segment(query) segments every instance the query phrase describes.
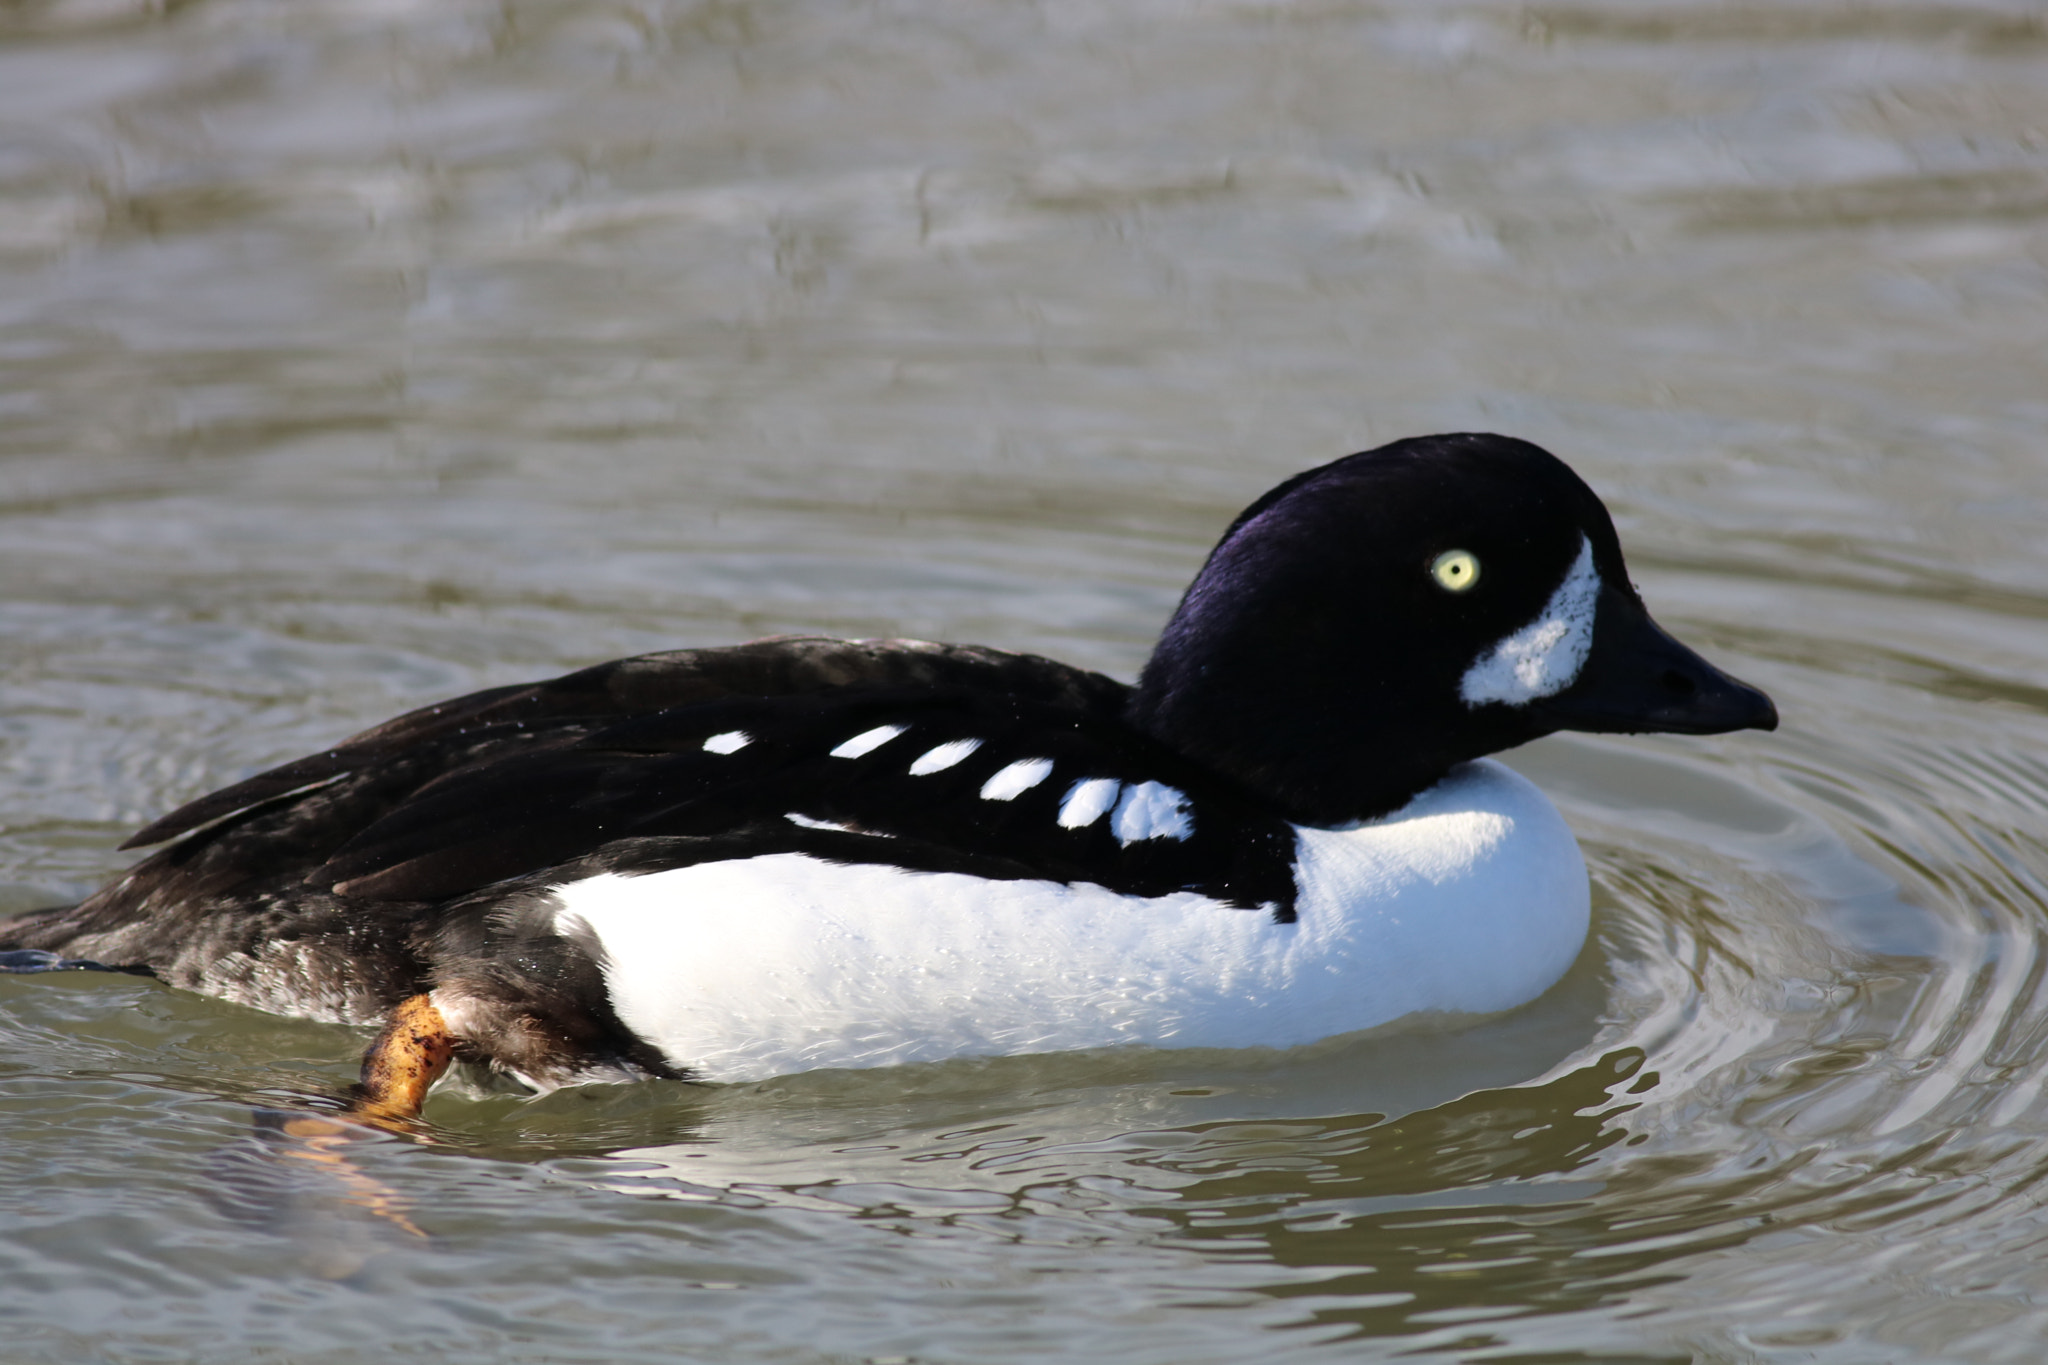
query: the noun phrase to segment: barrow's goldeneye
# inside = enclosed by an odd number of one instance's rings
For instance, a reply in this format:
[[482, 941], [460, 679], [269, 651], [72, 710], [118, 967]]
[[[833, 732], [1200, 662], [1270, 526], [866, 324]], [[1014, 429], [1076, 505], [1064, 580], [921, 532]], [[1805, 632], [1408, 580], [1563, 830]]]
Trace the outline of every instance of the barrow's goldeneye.
[[1295, 475], [1235, 519], [1188, 590], [1135, 686], [1042, 658], [970, 646], [797, 637], [640, 656], [428, 707], [192, 802], [135, 835], [128, 848], [173, 841], [86, 901], [0, 925], [14, 963], [86, 959], [282, 1013], [384, 1028], [367, 1056], [358, 1109], [403, 1118], [452, 1057], [482, 1063], [538, 1086], [627, 1075], [738, 1080], [806, 1069], [1103, 1046], [1287, 1046], [1380, 1024], [1416, 1011], [1494, 1011], [1533, 999], [1565, 972], [1587, 932], [1587, 877], [1572, 834], [1538, 790], [1485, 756], [1558, 730], [1709, 733], [1776, 726], [1772, 703], [1663, 633], [1631, 585], [1611, 519], [1595, 494], [1557, 458], [1518, 439], [1466, 433], [1405, 440]]

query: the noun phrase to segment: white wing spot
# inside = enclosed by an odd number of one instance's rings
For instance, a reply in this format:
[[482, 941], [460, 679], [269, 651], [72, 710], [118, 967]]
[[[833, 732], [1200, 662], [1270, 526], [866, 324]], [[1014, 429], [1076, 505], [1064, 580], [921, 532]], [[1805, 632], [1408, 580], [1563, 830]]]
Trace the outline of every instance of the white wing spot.
[[1112, 818], [1112, 829], [1123, 846], [1142, 840], [1167, 837], [1180, 841], [1186, 841], [1192, 834], [1192, 815], [1184, 793], [1170, 786], [1150, 781], [1126, 786]]
[[862, 757], [903, 734], [908, 727], [901, 725], [884, 725], [873, 728], [845, 741], [830, 751], [830, 756], [850, 759]]
[[979, 737], [946, 742], [929, 750], [911, 764], [908, 770], [909, 775], [922, 776], [942, 771], [956, 765], [978, 749], [983, 742]]
[[837, 822], [816, 819], [797, 812], [786, 812], [785, 819], [801, 828], [817, 830], [829, 830], [843, 832], [858, 832], [852, 826]]
[[1461, 679], [1460, 696], [1469, 708], [1493, 701], [1516, 706], [1565, 690], [1577, 678], [1590, 651], [1601, 581], [1594, 566], [1591, 539], [1582, 537], [1582, 549], [1567, 575], [1534, 621], [1482, 653]]
[[1008, 801], [1044, 781], [1053, 772], [1054, 762], [1047, 758], [1030, 758], [1013, 762], [990, 777], [978, 793], [982, 799], [994, 801]]
[[1068, 790], [1058, 817], [1059, 826], [1075, 830], [1089, 825], [1109, 811], [1116, 801], [1121, 782], [1112, 778], [1096, 778], [1079, 780]]
[[704, 740], [702, 747], [704, 751], [724, 755], [734, 753], [752, 743], [752, 736], [743, 731], [735, 730], [713, 735]]

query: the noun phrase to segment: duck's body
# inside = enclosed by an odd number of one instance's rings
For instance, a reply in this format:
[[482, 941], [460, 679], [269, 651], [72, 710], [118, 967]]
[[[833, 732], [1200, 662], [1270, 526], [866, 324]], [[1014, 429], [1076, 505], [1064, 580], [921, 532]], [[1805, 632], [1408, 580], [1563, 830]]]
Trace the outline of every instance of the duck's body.
[[1289, 1046], [1426, 1011], [1481, 1012], [1522, 1004], [1561, 976], [1585, 938], [1587, 882], [1573, 837], [1539, 791], [1482, 755], [1560, 728], [1711, 731], [1775, 724], [1768, 701], [1663, 636], [1634, 597], [1604, 508], [1562, 464], [1525, 443], [1469, 435], [1405, 442], [1299, 475], [1240, 516], [1196, 580], [1137, 687], [1032, 656], [918, 642], [791, 639], [622, 660], [528, 688], [505, 688], [426, 709], [184, 807], [130, 841], [178, 840], [84, 903], [0, 927], [0, 944], [150, 968], [171, 982], [282, 1012], [354, 1023], [433, 1016], [456, 1053], [546, 1086], [618, 1074], [744, 1079], [797, 1070], [1141, 1043], [1159, 1046]]
[[1287, 901], [1248, 908], [1199, 889], [1139, 896], [1091, 882], [990, 881], [965, 872], [907, 870], [885, 862], [839, 866], [806, 853], [771, 854], [630, 876], [603, 874], [556, 889], [555, 931], [592, 940], [604, 961], [608, 997], [625, 1026], [706, 1080], [746, 1080], [803, 1070], [1142, 1044], [1161, 1047], [1287, 1047], [1385, 1023], [1417, 1011], [1487, 1012], [1519, 1005], [1554, 983], [1581, 948], [1589, 907], [1584, 866], [1570, 832], [1541, 792], [1500, 765], [1482, 759], [1459, 770], [1395, 816], [1347, 830], [1298, 829], [1284, 857], [1297, 888]]

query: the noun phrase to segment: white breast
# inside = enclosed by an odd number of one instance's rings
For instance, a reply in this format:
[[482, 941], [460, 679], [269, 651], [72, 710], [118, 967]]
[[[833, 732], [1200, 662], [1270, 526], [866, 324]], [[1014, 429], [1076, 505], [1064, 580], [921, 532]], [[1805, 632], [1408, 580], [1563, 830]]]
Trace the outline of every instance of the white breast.
[[709, 1080], [746, 1080], [822, 1067], [864, 1067], [977, 1055], [1023, 1054], [1131, 1043], [1170, 1047], [1291, 1046], [1384, 1023], [1419, 1010], [1475, 1012], [1506, 1009], [1539, 995], [1569, 967], [1587, 932], [1588, 892], [1584, 866], [1570, 831], [1538, 789], [1495, 762], [1469, 763], [1396, 815], [1348, 830], [1298, 831], [1296, 923], [1276, 924], [1269, 912], [1234, 909], [1190, 892], [1143, 900], [1090, 885], [1001, 881], [875, 865], [835, 866], [800, 854], [780, 854], [633, 876], [607, 874], [557, 888], [559, 928], [596, 935], [613, 1004], [623, 1022], [677, 1065]]

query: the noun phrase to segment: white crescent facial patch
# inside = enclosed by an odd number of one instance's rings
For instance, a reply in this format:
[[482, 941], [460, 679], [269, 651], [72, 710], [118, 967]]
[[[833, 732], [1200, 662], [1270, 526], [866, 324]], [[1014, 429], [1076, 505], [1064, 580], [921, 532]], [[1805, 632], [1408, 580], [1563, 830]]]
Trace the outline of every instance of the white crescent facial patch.
[[1589, 538], [1582, 537], [1582, 549], [1565, 577], [1534, 621], [1481, 653], [1461, 679], [1460, 696], [1469, 708], [1493, 701], [1516, 706], [1560, 692], [1575, 681], [1590, 652], [1600, 583]]

